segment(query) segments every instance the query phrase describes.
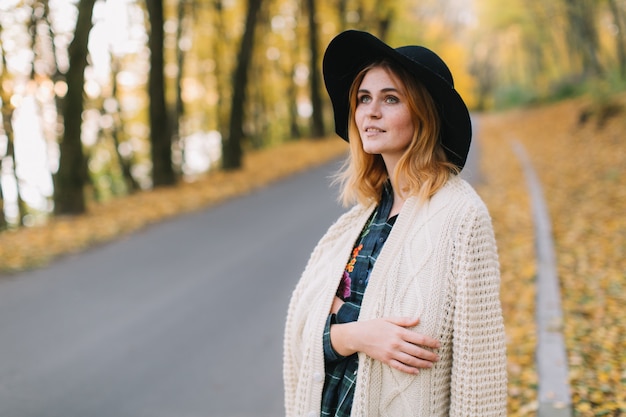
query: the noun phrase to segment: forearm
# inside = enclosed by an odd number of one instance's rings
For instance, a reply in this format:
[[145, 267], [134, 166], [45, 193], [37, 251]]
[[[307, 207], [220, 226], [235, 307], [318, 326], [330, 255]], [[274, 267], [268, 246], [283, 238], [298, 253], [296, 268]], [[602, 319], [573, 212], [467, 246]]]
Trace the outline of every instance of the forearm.
[[340, 355], [348, 356], [357, 352], [361, 352], [396, 369], [408, 373], [415, 374], [419, 372], [419, 368], [431, 368], [433, 362], [439, 360], [438, 355], [427, 348], [434, 349], [439, 348], [439, 342], [432, 338], [408, 329], [417, 325], [420, 319], [404, 318], [395, 318], [377, 319], [339, 324], [335, 324], [330, 327], [330, 341], [334, 350]]
[[330, 327], [330, 339], [332, 347], [338, 354], [347, 357], [359, 351], [355, 343], [358, 339], [354, 331], [356, 326], [358, 326], [358, 322], [350, 322], [352, 323], [334, 324]]
[[329, 341], [335, 353], [344, 357], [352, 355], [358, 351], [354, 344], [358, 337], [354, 333], [354, 328], [359, 326], [356, 322], [358, 317], [359, 307], [351, 303], [346, 302], [336, 296], [331, 307], [331, 314], [335, 314], [336, 322], [331, 324], [329, 331]]

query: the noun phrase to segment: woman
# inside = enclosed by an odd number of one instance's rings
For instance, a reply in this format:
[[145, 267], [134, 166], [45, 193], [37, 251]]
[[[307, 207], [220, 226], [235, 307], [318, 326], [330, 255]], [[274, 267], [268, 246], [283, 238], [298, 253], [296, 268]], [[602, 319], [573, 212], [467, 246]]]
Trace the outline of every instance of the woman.
[[336, 133], [350, 144], [350, 155], [340, 175], [343, 203], [356, 205], [333, 224], [315, 248], [291, 298], [285, 330], [284, 355], [285, 408], [287, 416], [502, 416], [506, 414], [506, 365], [504, 331], [499, 295], [499, 266], [491, 222], [486, 207], [470, 185], [458, 177], [466, 161], [471, 138], [471, 124], [467, 107], [454, 88], [452, 76], [444, 62], [432, 51], [415, 45], [394, 49], [368, 33], [349, 30], [335, 37], [326, 50], [323, 67], [325, 81], [334, 109]]

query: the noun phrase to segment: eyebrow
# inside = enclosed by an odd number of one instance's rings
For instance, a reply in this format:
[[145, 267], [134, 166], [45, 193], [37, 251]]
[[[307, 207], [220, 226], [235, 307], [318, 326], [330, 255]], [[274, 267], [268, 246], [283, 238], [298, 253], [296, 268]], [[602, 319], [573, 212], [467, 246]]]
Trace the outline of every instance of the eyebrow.
[[[399, 93], [401, 92], [397, 89], [393, 87], [386, 87], [388, 88], [384, 88], [381, 90], [379, 90], [383, 93], [394, 92]], [[370, 94], [370, 91], [366, 89], [360, 89], [356, 92], [359, 93], [366, 93]]]

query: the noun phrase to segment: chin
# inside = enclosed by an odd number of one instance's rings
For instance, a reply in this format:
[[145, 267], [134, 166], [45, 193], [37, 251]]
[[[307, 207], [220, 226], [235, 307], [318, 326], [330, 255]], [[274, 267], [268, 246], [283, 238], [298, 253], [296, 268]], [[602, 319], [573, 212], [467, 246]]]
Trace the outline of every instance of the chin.
[[376, 146], [371, 145], [373, 144], [362, 143], [362, 147], [364, 152], [368, 154], [374, 155], [379, 154], [381, 153], [379, 148]]
[[379, 155], [380, 153], [381, 152], [377, 152], [379, 151], [363, 148], [364, 153], [371, 155]]

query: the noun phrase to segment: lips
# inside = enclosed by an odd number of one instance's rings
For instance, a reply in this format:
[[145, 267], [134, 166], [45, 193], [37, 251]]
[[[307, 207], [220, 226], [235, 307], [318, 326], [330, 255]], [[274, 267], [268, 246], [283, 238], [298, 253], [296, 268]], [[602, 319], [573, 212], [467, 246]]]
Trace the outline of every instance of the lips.
[[364, 128], [364, 132], [369, 133], [384, 133], [385, 131], [385, 130], [380, 128], [371, 126], [368, 126]]

